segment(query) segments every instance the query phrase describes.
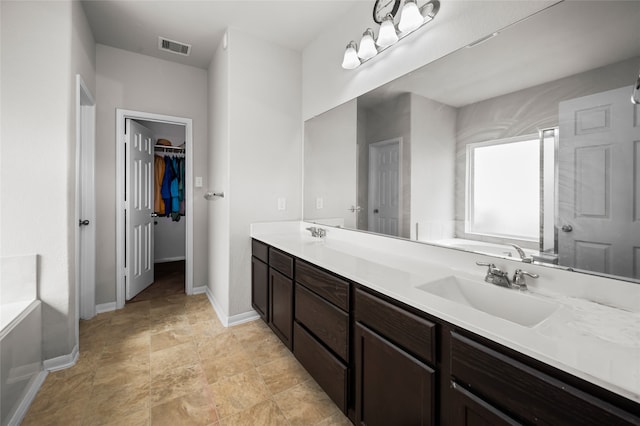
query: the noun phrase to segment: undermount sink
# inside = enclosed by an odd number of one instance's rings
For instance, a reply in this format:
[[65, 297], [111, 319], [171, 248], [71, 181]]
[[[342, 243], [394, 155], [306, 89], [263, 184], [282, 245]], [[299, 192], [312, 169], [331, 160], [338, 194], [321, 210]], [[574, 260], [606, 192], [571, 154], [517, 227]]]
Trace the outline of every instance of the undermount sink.
[[449, 300], [527, 327], [533, 327], [547, 318], [558, 308], [558, 304], [537, 298], [517, 290], [499, 287], [495, 285], [454, 276], [450, 276], [421, 285], [416, 288]]

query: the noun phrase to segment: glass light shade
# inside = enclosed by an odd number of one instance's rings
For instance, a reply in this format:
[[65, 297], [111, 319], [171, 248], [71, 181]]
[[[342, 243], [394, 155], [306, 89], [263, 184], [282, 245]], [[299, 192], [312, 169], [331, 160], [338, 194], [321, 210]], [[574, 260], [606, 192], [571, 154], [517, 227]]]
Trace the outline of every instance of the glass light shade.
[[421, 13], [417, 5], [414, 0], [406, 0], [402, 10], [401, 17], [398, 27], [401, 32], [405, 33], [413, 31], [420, 27], [424, 21], [424, 18]]
[[393, 17], [390, 13], [383, 21], [381, 25], [377, 41], [376, 42], [378, 46], [382, 47], [386, 47], [390, 46], [394, 44], [398, 41], [398, 36], [395, 29], [393, 19]]
[[357, 54], [362, 60], [366, 60], [376, 56], [378, 52], [375, 46], [373, 30], [369, 27], [365, 32], [360, 42], [359, 48]]
[[360, 61], [357, 54], [356, 49], [356, 43], [352, 40], [347, 46], [344, 55], [342, 66], [345, 69], [355, 69], [360, 65]]

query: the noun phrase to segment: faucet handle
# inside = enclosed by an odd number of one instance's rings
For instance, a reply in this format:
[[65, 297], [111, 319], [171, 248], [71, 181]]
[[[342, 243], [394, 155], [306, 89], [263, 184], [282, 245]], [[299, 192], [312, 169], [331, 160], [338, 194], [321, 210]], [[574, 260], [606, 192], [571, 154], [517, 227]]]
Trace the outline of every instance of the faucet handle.
[[540, 276], [537, 274], [528, 272], [521, 269], [516, 269], [513, 277], [512, 282], [513, 286], [523, 290], [527, 289], [525, 276], [526, 275], [532, 278], [537, 278]]
[[487, 274], [488, 276], [492, 275], [501, 276], [507, 277], [507, 272], [501, 270], [501, 269], [497, 268], [495, 264], [487, 262], [482, 262], [476, 261], [476, 265], [481, 266], [486, 266], [488, 267]]

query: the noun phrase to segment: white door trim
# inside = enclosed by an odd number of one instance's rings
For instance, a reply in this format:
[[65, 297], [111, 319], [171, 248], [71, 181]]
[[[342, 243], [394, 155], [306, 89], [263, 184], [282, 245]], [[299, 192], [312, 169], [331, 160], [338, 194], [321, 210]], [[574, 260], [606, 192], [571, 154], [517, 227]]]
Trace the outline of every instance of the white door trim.
[[[89, 319], [95, 316], [95, 276], [96, 264], [95, 253], [96, 237], [95, 218], [96, 214], [95, 207], [95, 114], [96, 106], [95, 99], [80, 75], [76, 74], [76, 180], [75, 195], [75, 216], [74, 220], [75, 236], [75, 268], [76, 316], [75, 320], [76, 344], [79, 340], [79, 318]], [[89, 226], [84, 228], [82, 233], [78, 224], [80, 220], [89, 220]], [[80, 248], [83, 248], [83, 256], [80, 256]]]
[[186, 164], [185, 169], [186, 217], [186, 237], [185, 293], [189, 295], [193, 293], [193, 162], [192, 119], [123, 109], [117, 108], [116, 113], [116, 204], [117, 208], [116, 219], [116, 309], [124, 308], [125, 301], [125, 281], [128, 277], [128, 272], [125, 267], [125, 207], [124, 196], [125, 151], [124, 139], [125, 135], [125, 119], [133, 119], [160, 122], [185, 126]]

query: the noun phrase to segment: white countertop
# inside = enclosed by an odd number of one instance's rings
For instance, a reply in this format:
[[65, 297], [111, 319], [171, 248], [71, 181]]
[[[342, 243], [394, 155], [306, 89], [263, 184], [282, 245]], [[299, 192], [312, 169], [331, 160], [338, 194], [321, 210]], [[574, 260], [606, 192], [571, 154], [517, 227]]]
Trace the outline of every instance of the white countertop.
[[[532, 296], [557, 302], [560, 306], [551, 316], [533, 327], [525, 327], [437, 296], [416, 287], [422, 284], [452, 275], [463, 276], [467, 273], [436, 258], [435, 262], [398, 252], [394, 247], [402, 242], [382, 237], [381, 244], [374, 249], [358, 241], [350, 242], [343, 238], [320, 240], [300, 231], [303, 227], [261, 224], [252, 228], [251, 236], [256, 239], [418, 309], [595, 384], [634, 401], [640, 402], [640, 313], [611, 307], [581, 298], [531, 289]], [[351, 232], [329, 228], [329, 233]], [[440, 248], [429, 247], [423, 250], [448, 250]], [[480, 257], [467, 253], [461, 253], [467, 257]], [[459, 254], [444, 252], [453, 258]]]

